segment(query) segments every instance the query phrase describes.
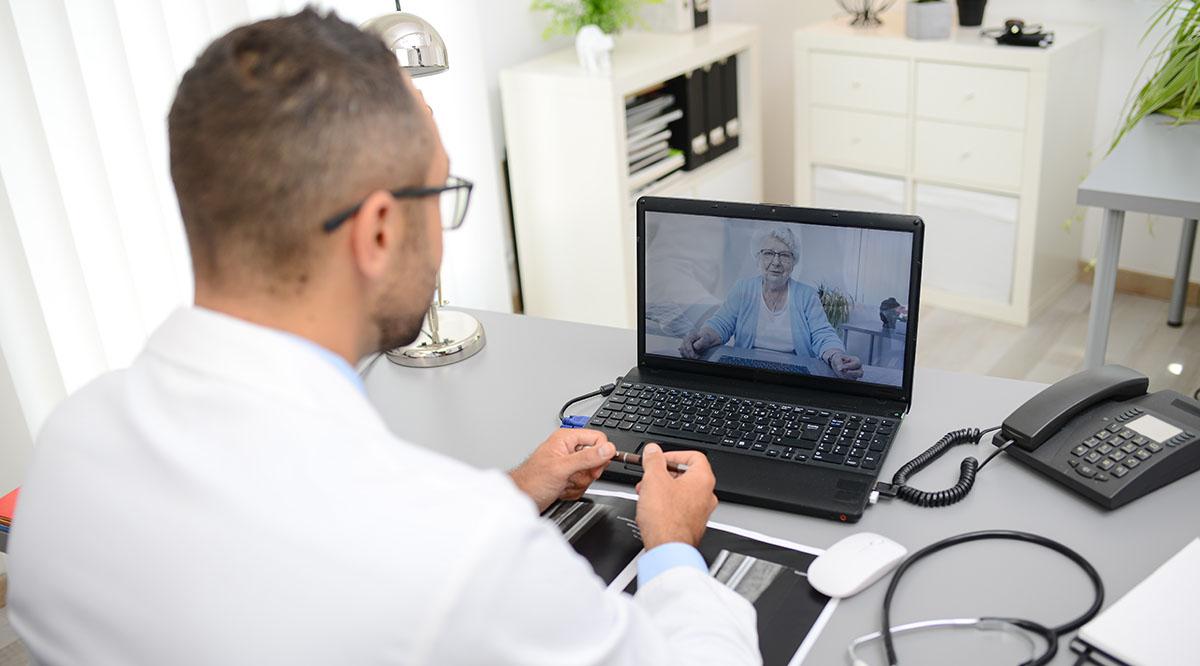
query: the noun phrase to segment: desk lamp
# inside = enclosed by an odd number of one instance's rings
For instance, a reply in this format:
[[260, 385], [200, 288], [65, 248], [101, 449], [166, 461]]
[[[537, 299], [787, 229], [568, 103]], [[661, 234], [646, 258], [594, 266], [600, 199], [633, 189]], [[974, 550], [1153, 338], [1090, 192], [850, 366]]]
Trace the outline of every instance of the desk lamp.
[[[472, 356], [484, 347], [486, 340], [482, 324], [468, 313], [441, 309], [449, 302], [445, 300], [439, 273], [437, 278], [435, 296], [426, 319], [426, 325], [413, 343], [387, 352], [388, 359], [395, 364], [412, 367], [434, 367], [456, 363]], [[396, 11], [370, 19], [360, 26], [362, 30], [378, 35], [395, 54], [401, 67], [414, 78], [437, 74], [448, 69], [447, 51], [443, 39], [433, 26], [420, 17], [402, 11], [399, 0], [395, 0]]]

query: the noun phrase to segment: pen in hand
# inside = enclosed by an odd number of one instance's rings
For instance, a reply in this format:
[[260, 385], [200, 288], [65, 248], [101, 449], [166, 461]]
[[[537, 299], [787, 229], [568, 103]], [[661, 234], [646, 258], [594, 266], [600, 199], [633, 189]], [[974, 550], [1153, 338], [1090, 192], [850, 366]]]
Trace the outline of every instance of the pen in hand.
[[[617, 450], [614, 455], [612, 460], [621, 462], [629, 465], [642, 466], [642, 459], [639, 454]], [[667, 462], [666, 466], [668, 470], [677, 474], [681, 474], [687, 471], [688, 465], [679, 463]], [[590, 444], [580, 444], [576, 446], [576, 451], [591, 446]]]

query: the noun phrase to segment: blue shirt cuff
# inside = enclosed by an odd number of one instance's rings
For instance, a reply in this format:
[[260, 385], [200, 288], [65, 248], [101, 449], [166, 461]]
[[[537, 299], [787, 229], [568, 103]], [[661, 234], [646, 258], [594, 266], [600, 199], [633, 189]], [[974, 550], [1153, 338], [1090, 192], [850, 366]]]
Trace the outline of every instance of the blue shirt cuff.
[[646, 586], [653, 578], [670, 569], [680, 566], [691, 566], [707, 574], [708, 567], [699, 551], [691, 545], [679, 542], [673, 542], [660, 545], [642, 554], [638, 561], [637, 579], [639, 588]]

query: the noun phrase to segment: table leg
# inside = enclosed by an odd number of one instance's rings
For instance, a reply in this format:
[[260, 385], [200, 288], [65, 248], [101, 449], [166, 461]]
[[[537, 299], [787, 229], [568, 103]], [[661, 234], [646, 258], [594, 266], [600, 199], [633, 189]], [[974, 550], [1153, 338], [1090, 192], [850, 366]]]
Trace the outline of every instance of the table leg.
[[1084, 361], [1084, 369], [1094, 369], [1104, 364], [1118, 267], [1120, 246], [1125, 212], [1121, 210], [1105, 209], [1097, 261], [1095, 266], [1093, 292], [1089, 320]]
[[1184, 311], [1188, 288], [1190, 268], [1197, 229], [1197, 219], [1185, 219], [1183, 223], [1175, 279], [1167, 322], [1169, 326], [1178, 327], [1182, 325]]

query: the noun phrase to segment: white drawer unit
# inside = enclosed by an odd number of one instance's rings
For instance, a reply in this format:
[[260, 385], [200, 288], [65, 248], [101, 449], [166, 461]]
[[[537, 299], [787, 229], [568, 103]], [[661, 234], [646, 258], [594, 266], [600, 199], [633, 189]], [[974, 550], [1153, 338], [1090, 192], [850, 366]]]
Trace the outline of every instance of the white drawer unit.
[[962, 125], [933, 121], [917, 120], [915, 126], [915, 155], [913, 171], [917, 178], [1012, 190], [1020, 189], [1024, 135], [1019, 131]]
[[904, 59], [867, 57], [824, 52], [815, 52], [811, 60], [812, 94], [815, 103], [903, 115], [907, 113], [909, 100], [909, 62]]
[[916, 117], [1019, 129], [1024, 128], [1027, 109], [1027, 93], [1029, 74], [1024, 71], [998, 68], [921, 62], [917, 64], [916, 103]]
[[1055, 24], [1056, 42], [1048, 48], [1002, 47], [972, 29], [957, 30], [946, 40], [908, 40], [904, 35], [904, 11], [893, 11], [875, 28], [851, 27], [845, 18], [806, 27], [795, 32], [795, 200], [797, 204], [920, 215], [926, 223], [922, 302], [1022, 325], [1077, 280], [1082, 229], [1066, 222], [1076, 217], [1075, 187], [1089, 169], [1100, 52], [1100, 31], [1090, 26]]
[[905, 118], [875, 114], [843, 111], [813, 106], [811, 110], [812, 151], [814, 155], [832, 162], [854, 165], [874, 166], [897, 171], [904, 171], [907, 161], [906, 141], [907, 137]]

